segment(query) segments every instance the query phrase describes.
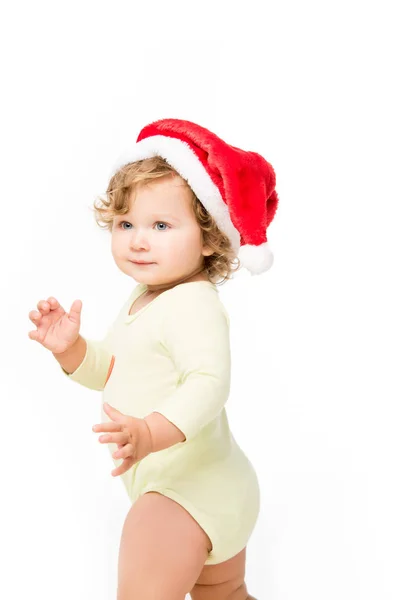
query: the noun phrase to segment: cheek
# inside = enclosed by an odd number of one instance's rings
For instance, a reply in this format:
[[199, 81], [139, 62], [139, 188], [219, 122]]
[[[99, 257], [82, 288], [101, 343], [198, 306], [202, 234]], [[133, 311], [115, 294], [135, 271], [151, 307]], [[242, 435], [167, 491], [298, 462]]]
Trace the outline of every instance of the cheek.
[[184, 263], [190, 261], [192, 257], [193, 251], [192, 244], [190, 240], [177, 237], [177, 238], [165, 245], [163, 252], [164, 256], [167, 256], [172, 259], [173, 258], [177, 262]]
[[171, 237], [171, 241], [173, 243], [168, 244], [170, 251], [174, 253], [183, 253], [186, 257], [186, 255], [190, 255], [190, 256], [198, 254], [199, 248], [200, 250], [201, 238], [197, 231], [193, 231], [192, 229], [189, 229], [185, 232], [181, 232], [181, 235], [174, 236], [173, 241]]
[[113, 237], [111, 241], [111, 250], [113, 257], [114, 257], [118, 256], [121, 252], [121, 244], [118, 243], [118, 239], [115, 237]]

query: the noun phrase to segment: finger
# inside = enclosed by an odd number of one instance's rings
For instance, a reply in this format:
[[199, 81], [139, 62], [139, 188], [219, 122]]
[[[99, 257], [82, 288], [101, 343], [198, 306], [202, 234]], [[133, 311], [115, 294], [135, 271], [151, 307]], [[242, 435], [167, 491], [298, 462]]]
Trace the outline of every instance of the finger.
[[94, 425], [91, 429], [95, 432], [116, 432], [121, 431], [122, 427], [122, 424], [117, 423], [113, 422], [106, 422], [108, 423], [103, 423]]
[[78, 299], [75, 299], [72, 304], [69, 313], [68, 317], [69, 315], [70, 320], [76, 323], [80, 323], [81, 312], [82, 308], [82, 301]]
[[40, 311], [46, 313], [50, 310], [50, 306], [48, 302], [44, 300], [42, 300], [38, 302], [37, 307]]
[[113, 457], [116, 459], [122, 459], [120, 458], [126, 459], [133, 456], [133, 448], [132, 444], [126, 444], [121, 448], [120, 448], [113, 453]]
[[60, 306], [58, 301], [53, 297], [49, 297], [47, 300], [47, 301], [50, 305], [53, 310], [59, 307]]
[[39, 321], [42, 317], [42, 315], [40, 312], [36, 311], [30, 311], [28, 317], [29, 315], [30, 320], [35, 323]]
[[106, 414], [115, 421], [118, 422], [122, 422], [126, 420], [126, 415], [123, 414], [115, 408], [106, 403], [103, 404], [103, 409]]
[[126, 444], [130, 441], [129, 434], [126, 432], [119, 432], [115, 433], [112, 433], [104, 435], [99, 436], [99, 442], [102, 443], [114, 443], [120, 445], [118, 446], [122, 446]]
[[122, 464], [112, 471], [111, 474], [113, 477], [118, 476], [129, 470], [134, 463], [134, 459], [125, 459]]
[[32, 340], [39, 341], [37, 342], [42, 343], [44, 338], [43, 334], [39, 333], [39, 331], [38, 330], [34, 331], [34, 330], [28, 333], [29, 338]]

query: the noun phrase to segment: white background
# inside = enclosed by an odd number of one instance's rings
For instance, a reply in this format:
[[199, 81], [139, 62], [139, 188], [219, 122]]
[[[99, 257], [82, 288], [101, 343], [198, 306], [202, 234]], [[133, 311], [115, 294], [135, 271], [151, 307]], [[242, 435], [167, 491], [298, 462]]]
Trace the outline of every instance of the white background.
[[121, 480], [110, 475], [113, 465], [107, 449], [90, 428], [99, 422], [101, 395], [66, 379], [49, 351], [27, 336], [34, 327], [27, 315], [42, 300], [53, 294], [68, 311], [75, 298], [83, 300], [82, 335], [101, 339], [135, 282], [120, 272], [111, 257], [109, 234], [99, 229], [90, 211], [94, 198], [105, 191], [111, 165], [128, 142], [134, 144], [141, 127], [156, 119], [170, 117], [192, 120], [208, 128], [233, 145], [262, 153], [275, 167], [280, 204], [267, 236], [276, 260], [270, 272], [253, 277], [243, 270], [219, 291], [231, 318], [233, 376], [227, 411], [234, 434], [258, 471], [262, 494], [262, 512], [248, 547], [247, 586], [257, 600], [393, 600], [400, 597], [399, 374], [399, 126], [398, 27], [394, 2], [185, 2], [114, 2], [14, 2], [1, 10], [1, 312], [1, 565], [0, 596], [9, 599], [116, 600], [119, 537], [129, 505]]

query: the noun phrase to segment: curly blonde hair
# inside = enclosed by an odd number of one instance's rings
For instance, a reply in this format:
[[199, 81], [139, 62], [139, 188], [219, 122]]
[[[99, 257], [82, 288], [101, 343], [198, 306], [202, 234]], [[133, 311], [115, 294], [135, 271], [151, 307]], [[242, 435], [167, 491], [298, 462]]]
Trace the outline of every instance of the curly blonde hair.
[[[153, 157], [126, 164], [113, 175], [109, 182], [106, 192], [106, 197], [98, 196], [93, 205], [95, 219], [99, 227], [111, 232], [115, 215], [125, 215], [129, 209], [129, 198], [132, 192], [138, 184], [146, 183], [159, 178], [173, 175], [180, 176], [178, 172], [172, 167], [160, 156]], [[182, 179], [191, 193], [193, 212], [202, 232], [202, 239], [204, 244], [213, 251], [211, 255], [204, 257], [204, 266], [210, 281], [216, 284], [222, 284], [231, 278], [233, 273], [240, 268], [240, 261], [235, 252], [228, 237], [219, 229], [214, 219], [197, 197], [186, 181]]]

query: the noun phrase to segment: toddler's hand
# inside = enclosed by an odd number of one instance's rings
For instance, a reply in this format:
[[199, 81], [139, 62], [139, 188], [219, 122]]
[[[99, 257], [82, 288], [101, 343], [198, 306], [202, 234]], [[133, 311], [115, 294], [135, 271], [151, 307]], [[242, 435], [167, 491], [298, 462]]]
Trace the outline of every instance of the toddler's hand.
[[59, 353], [63, 352], [71, 347], [79, 337], [80, 323], [80, 319], [82, 304], [80, 300], [75, 300], [71, 306], [69, 315], [54, 297], [49, 297], [47, 301], [43, 300], [39, 301], [37, 305], [38, 311], [32, 311], [28, 314], [30, 319], [36, 326], [38, 331], [30, 331], [28, 334], [30, 338], [40, 343], [46, 348], [55, 353]]
[[123, 459], [123, 463], [111, 473], [114, 476], [121, 475], [152, 452], [152, 442], [149, 428], [145, 420], [125, 415], [120, 412], [106, 403], [103, 403], [104, 412], [109, 416], [112, 421], [93, 426], [92, 430], [95, 432], [108, 432], [107, 435], [100, 436], [99, 443], [114, 443], [118, 445], [118, 450], [113, 453], [113, 457]]

